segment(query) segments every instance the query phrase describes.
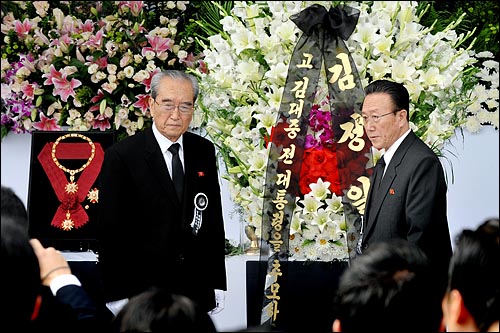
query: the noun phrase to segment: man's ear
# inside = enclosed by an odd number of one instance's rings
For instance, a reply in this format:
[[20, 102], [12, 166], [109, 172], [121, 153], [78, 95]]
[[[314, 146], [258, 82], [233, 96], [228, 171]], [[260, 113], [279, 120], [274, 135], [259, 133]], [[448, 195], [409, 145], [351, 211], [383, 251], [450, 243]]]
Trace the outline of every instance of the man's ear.
[[332, 326], [332, 332], [341, 332], [341, 324], [340, 320], [336, 319], [335, 319]]
[[461, 294], [458, 290], [453, 290], [451, 291], [452, 303], [453, 311], [457, 312], [456, 313], [456, 319], [459, 324], [463, 325], [469, 321], [470, 321], [472, 317], [469, 311], [466, 307], [464, 301], [464, 300]]
[[396, 113], [396, 117], [399, 117], [398, 120], [402, 120], [406, 121], [406, 119], [408, 112], [406, 109], [400, 109], [402, 110], [398, 110], [400, 111]]
[[458, 290], [454, 289], [446, 294], [442, 304], [444, 319], [448, 326], [453, 325], [458, 325], [462, 327], [468, 327], [471, 323], [475, 323], [469, 311], [466, 307], [463, 298], [461, 294]]

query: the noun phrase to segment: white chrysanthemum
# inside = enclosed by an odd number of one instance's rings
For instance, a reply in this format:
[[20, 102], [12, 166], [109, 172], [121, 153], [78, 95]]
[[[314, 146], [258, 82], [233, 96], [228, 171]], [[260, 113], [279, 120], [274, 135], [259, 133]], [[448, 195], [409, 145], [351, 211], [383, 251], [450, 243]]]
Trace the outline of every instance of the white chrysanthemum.
[[317, 237], [315, 244], [316, 250], [318, 254], [319, 258], [329, 257], [329, 255], [331, 252], [331, 244], [329, 241], [328, 237], [323, 234], [324, 233], [320, 233]]
[[333, 259], [340, 260], [345, 260], [349, 259], [349, 255], [345, 237], [339, 240], [337, 246], [332, 246], [331, 251], [332, 249], [332, 261]]
[[480, 122], [479, 121], [476, 117], [468, 117], [466, 122], [465, 126], [468, 131], [472, 133], [477, 133], [479, 130], [481, 126]]
[[473, 94], [472, 95], [473, 100], [472, 104], [469, 105], [467, 111], [475, 115], [476, 114], [482, 109], [481, 101], [479, 101], [477, 97]]
[[318, 258], [318, 251], [316, 246], [314, 245], [316, 244], [310, 244], [305, 246], [304, 246], [303, 250], [305, 258], [309, 260], [317, 260]]
[[309, 240], [314, 240], [319, 233], [320, 232], [318, 227], [313, 225], [310, 225], [310, 224], [305, 228], [303, 228], [302, 235], [304, 239]]
[[476, 115], [477, 118], [480, 123], [489, 123], [490, 119], [490, 112], [486, 111], [487, 110], [481, 109]]
[[298, 233], [294, 233], [296, 234], [291, 235], [289, 241], [289, 252], [291, 256], [290, 260], [301, 260], [305, 258], [302, 244], [304, 240]]
[[499, 127], [499, 116], [498, 109], [494, 112], [490, 112], [490, 122], [494, 128], [498, 129]]

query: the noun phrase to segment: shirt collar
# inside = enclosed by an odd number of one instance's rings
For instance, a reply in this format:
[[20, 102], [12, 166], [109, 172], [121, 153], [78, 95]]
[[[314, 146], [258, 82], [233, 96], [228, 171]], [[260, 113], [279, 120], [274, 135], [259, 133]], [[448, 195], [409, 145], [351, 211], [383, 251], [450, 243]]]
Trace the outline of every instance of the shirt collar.
[[[174, 142], [173, 142], [160, 133], [155, 124], [154, 123], [152, 127], [153, 133], [159, 145], [162, 152], [165, 153], [168, 149]], [[182, 134], [176, 142], [180, 144], [181, 148], [182, 151], [183, 147], [183, 136]]]
[[383, 156], [386, 166], [389, 165], [390, 161], [394, 155], [396, 151], [402, 142], [407, 136], [410, 133], [411, 129], [408, 129], [402, 136], [392, 144], [383, 155]]

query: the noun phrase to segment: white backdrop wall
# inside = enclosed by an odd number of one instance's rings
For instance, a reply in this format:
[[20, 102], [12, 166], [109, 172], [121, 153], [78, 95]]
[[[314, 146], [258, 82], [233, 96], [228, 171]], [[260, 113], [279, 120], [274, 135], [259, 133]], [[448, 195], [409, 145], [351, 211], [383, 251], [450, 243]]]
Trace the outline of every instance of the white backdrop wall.
[[[499, 131], [489, 126], [477, 134], [464, 133], [464, 138], [459, 134], [445, 147], [446, 155], [453, 166], [454, 182], [449, 181], [448, 192], [448, 215], [450, 227], [450, 233], [452, 238], [464, 228], [473, 228], [486, 219], [492, 217], [499, 217]], [[27, 203], [29, 182], [29, 171], [31, 148], [31, 134], [16, 134], [10, 133], [1, 143], [1, 184], [10, 187]], [[234, 213], [234, 208], [227, 190], [227, 182], [221, 179], [226, 233], [227, 238], [236, 243], [240, 241], [240, 224], [238, 215]], [[443, 159], [443, 164], [450, 179], [451, 177], [451, 167], [447, 161]]]

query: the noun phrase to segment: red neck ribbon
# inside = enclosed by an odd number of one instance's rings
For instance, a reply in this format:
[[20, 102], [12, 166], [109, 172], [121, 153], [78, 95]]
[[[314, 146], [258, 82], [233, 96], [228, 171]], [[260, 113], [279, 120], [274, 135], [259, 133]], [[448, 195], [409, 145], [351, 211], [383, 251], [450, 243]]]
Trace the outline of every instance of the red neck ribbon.
[[[95, 143], [95, 156], [89, 165], [82, 171], [80, 176], [76, 182], [78, 185], [78, 189], [76, 193], [67, 193], [64, 188], [69, 182], [64, 171], [59, 168], [52, 159], [51, 153], [53, 142], [47, 142], [39, 154], [38, 159], [48, 177], [51, 184], [60, 203], [51, 223], [52, 226], [63, 229], [63, 223], [66, 219], [66, 214], [69, 212], [75, 228], [79, 228], [87, 223], [89, 219], [88, 215], [83, 208], [81, 204], [85, 199], [88, 192], [95, 181], [101, 169], [104, 156], [104, 151], [99, 143]], [[88, 159], [91, 155], [91, 146], [87, 143], [59, 143], [57, 147], [56, 156], [57, 160], [68, 159]]]

